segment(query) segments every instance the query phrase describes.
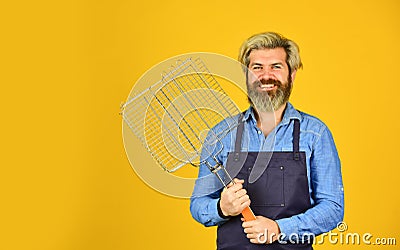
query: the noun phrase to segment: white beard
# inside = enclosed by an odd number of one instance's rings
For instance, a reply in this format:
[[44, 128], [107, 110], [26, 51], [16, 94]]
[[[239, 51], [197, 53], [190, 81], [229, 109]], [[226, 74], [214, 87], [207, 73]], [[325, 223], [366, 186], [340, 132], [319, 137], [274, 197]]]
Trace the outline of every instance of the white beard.
[[250, 85], [252, 86], [247, 85], [248, 91], [248, 98], [250, 103], [257, 111], [262, 112], [272, 112], [276, 110], [288, 101], [291, 93], [292, 88], [292, 84], [288, 82], [287, 83], [278, 85], [278, 89], [274, 93], [264, 92], [260, 92], [256, 90], [257, 86], [261, 83], [255, 82]]

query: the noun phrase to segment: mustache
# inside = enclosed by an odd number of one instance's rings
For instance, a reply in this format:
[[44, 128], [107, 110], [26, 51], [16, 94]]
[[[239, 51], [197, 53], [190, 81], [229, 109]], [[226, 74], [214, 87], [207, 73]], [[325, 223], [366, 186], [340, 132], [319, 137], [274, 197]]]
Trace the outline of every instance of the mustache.
[[282, 84], [279, 80], [271, 79], [260, 79], [262, 80], [257, 80], [252, 83], [257, 86], [268, 84], [273, 84], [277, 86], [277, 87], [281, 87], [282, 85]]

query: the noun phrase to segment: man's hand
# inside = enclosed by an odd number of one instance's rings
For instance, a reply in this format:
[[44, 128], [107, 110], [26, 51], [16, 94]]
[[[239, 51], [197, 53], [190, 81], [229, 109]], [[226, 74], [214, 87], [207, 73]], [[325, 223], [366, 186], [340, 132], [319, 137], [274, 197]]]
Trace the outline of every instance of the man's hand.
[[246, 190], [243, 187], [244, 180], [240, 180], [235, 178], [234, 180], [235, 184], [230, 183], [226, 189], [225, 187], [221, 194], [220, 205], [221, 210], [224, 215], [227, 216], [235, 216], [241, 213], [244, 209], [245, 208], [250, 205], [250, 200]]
[[280, 233], [280, 230], [278, 225], [275, 221], [265, 217], [261, 216], [256, 216], [256, 220], [243, 222], [242, 225], [247, 236], [251, 243], [260, 244], [265, 244], [265, 243], [269, 244], [277, 240]]

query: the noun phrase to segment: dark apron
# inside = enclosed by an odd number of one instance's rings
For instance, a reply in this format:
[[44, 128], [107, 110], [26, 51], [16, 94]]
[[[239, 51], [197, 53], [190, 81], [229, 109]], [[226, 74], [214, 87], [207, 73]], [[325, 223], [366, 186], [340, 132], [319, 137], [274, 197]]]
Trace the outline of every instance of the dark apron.
[[[227, 169], [241, 167], [240, 172], [234, 177], [244, 180], [244, 187], [247, 191], [251, 201], [251, 207], [255, 215], [261, 215], [274, 220], [285, 218], [302, 213], [311, 207], [308, 183], [305, 152], [299, 152], [300, 120], [293, 119], [294, 124], [293, 135], [293, 152], [241, 152], [241, 142], [244, 129], [244, 122], [240, 122], [237, 131], [235, 146], [235, 151], [228, 154], [227, 165]], [[230, 218], [226, 223], [219, 226], [217, 232], [217, 248], [222, 250], [225, 249], [234, 250], [257, 249], [285, 250], [294, 249], [305, 249], [309, 250], [313, 249], [311, 244], [291, 244], [288, 240], [287, 244], [281, 244], [277, 241], [269, 245], [261, 244], [252, 244], [247, 238], [242, 227], [241, 215]], [[260, 178], [253, 183], [248, 182], [250, 173], [264, 158], [264, 164], [270, 159], [268, 166], [262, 174]], [[265, 165], [260, 168], [265, 168]]]

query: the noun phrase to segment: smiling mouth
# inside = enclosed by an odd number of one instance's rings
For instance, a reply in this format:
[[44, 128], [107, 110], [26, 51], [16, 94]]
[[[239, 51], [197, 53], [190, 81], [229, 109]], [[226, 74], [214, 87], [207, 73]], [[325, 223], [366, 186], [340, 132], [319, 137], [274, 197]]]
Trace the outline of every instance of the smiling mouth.
[[261, 90], [262, 91], [271, 91], [277, 88], [277, 85], [273, 84], [261, 84], [258, 86]]
[[271, 79], [265, 80], [266, 79], [262, 79], [256, 83], [256, 85], [259, 91], [267, 91], [267, 92], [275, 90], [279, 88], [281, 84], [278, 80]]

